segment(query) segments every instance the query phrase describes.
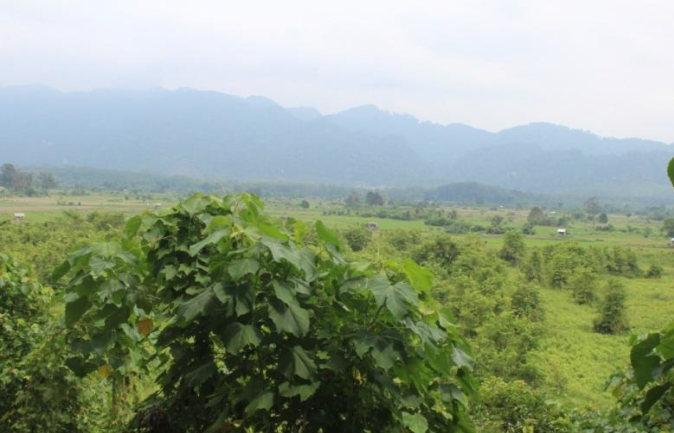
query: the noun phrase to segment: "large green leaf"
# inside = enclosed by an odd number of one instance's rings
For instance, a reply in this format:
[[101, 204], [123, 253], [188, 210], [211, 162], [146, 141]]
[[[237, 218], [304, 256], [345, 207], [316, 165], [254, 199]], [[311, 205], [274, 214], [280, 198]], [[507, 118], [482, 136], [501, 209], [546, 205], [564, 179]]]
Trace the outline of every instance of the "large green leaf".
[[660, 364], [660, 359], [658, 355], [654, 353], [654, 349], [660, 344], [660, 334], [654, 333], [634, 345], [631, 351], [631, 362], [634, 372], [635, 379], [639, 388], [643, 388], [648, 383], [654, 379], [654, 371]]
[[327, 228], [321, 221], [317, 221], [315, 224], [316, 231], [319, 242], [324, 246], [327, 251], [331, 256], [336, 263], [342, 264], [346, 263], [342, 257], [340, 251], [340, 244], [337, 234]]
[[214, 287], [214, 291], [219, 301], [225, 304], [232, 305], [237, 316], [242, 316], [250, 312], [253, 300], [253, 295], [252, 288], [247, 285], [242, 285], [240, 286], [231, 284], [227, 285], [217, 284]]
[[185, 373], [185, 382], [188, 387], [194, 387], [202, 384], [208, 380], [217, 372], [217, 366], [210, 360], [205, 363], [197, 367], [192, 370]]
[[296, 346], [291, 349], [286, 350], [282, 352], [279, 362], [279, 370], [287, 377], [291, 379], [295, 376], [305, 379], [310, 379], [314, 374], [317, 368], [315, 363], [301, 346]]
[[61, 278], [70, 270], [71, 266], [70, 262], [71, 261], [67, 260], [62, 263], [62, 264], [58, 266], [53, 270], [51, 278], [53, 283], [57, 282], [60, 278]]
[[340, 243], [337, 234], [326, 227], [322, 221], [316, 221], [315, 225], [318, 238], [321, 243], [326, 244], [330, 244], [336, 247], [338, 247]]
[[196, 296], [181, 303], [178, 308], [177, 312], [186, 322], [190, 322], [200, 315], [205, 313], [212, 304], [216, 298], [215, 294], [212, 288], [209, 288]]
[[649, 389], [647, 393], [641, 406], [642, 413], [646, 413], [649, 412], [653, 405], [658, 402], [667, 391], [671, 388], [672, 384], [670, 383], [666, 383]]
[[71, 302], [68, 302], [65, 307], [65, 322], [66, 326], [71, 326], [79, 320], [86, 312], [92, 305], [86, 297], [81, 297]]
[[403, 265], [403, 269], [408, 279], [413, 287], [422, 291], [427, 291], [431, 289], [433, 280], [433, 275], [431, 271], [418, 265], [417, 263], [410, 259], [406, 259]]
[[227, 351], [236, 354], [243, 348], [249, 345], [255, 347], [261, 342], [262, 336], [259, 330], [252, 325], [246, 325], [236, 322], [226, 328], [223, 333], [223, 338]]
[[674, 187], [674, 158], [672, 158], [668, 164], [667, 173], [671, 183]]
[[274, 279], [273, 283], [274, 292], [277, 298], [287, 304], [297, 304], [297, 301], [295, 293], [291, 286], [288, 283], [275, 280]]
[[418, 305], [418, 298], [412, 289], [407, 284], [400, 282], [392, 286], [385, 276], [380, 276], [368, 280], [367, 288], [371, 291], [379, 305], [386, 305], [387, 309], [397, 318], [402, 320], [408, 312], [408, 304]]
[[128, 220], [125, 225], [125, 235], [130, 238], [135, 236], [137, 234], [142, 222], [142, 215], [136, 215]]
[[279, 387], [279, 394], [284, 397], [289, 398], [299, 396], [301, 403], [305, 401], [314, 394], [319, 387], [321, 382], [313, 382], [309, 384], [303, 385], [293, 385], [287, 382], [283, 382]]
[[352, 342], [357, 355], [361, 357], [366, 353], [370, 353], [377, 365], [385, 370], [388, 370], [393, 367], [396, 361], [401, 358], [400, 354], [394, 347], [392, 343], [388, 340], [370, 333], [362, 333], [362, 334], [355, 336]]
[[308, 311], [295, 304], [287, 304], [275, 298], [269, 299], [268, 307], [269, 315], [279, 331], [287, 332], [299, 337], [307, 333], [310, 322]]
[[402, 420], [404, 425], [409, 428], [411, 432], [416, 433], [425, 433], [428, 429], [428, 423], [426, 419], [423, 415], [417, 413], [413, 414], [406, 412], [402, 412]]
[[265, 238], [261, 241], [270, 251], [274, 261], [279, 262], [286, 260], [297, 268], [301, 270], [301, 259], [296, 249], [288, 245], [285, 245], [281, 242], [277, 240], [269, 238]]
[[206, 246], [218, 243], [221, 239], [229, 235], [229, 229], [221, 229], [211, 234], [207, 237], [201, 241], [194, 244], [190, 247], [189, 252], [191, 256], [195, 256]]
[[235, 281], [240, 279], [244, 276], [250, 274], [255, 274], [259, 269], [259, 263], [256, 259], [244, 258], [232, 261], [227, 268], [230, 275]]
[[180, 206], [191, 216], [202, 211], [210, 204], [210, 200], [202, 195], [198, 194], [193, 196], [182, 202]]
[[254, 398], [250, 402], [245, 408], [245, 412], [250, 415], [259, 410], [263, 410], [268, 411], [273, 406], [274, 400], [274, 394], [271, 392], [263, 392], [258, 395]]
[[458, 367], [462, 367], [471, 370], [472, 368], [472, 364], [473, 360], [464, 350], [457, 346], [453, 348], [452, 353], [452, 360], [454, 364]]

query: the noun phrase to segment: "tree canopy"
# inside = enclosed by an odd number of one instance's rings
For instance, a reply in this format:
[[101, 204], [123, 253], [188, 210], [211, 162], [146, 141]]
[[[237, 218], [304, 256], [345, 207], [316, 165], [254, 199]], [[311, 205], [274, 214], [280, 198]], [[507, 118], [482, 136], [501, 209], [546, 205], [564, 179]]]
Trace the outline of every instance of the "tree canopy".
[[399, 431], [426, 432], [474, 431], [465, 409], [475, 390], [468, 347], [444, 313], [435, 310], [425, 294], [431, 287], [430, 274], [412, 261], [390, 267], [348, 263], [342, 255], [338, 237], [320, 222], [315, 225], [317, 245], [303, 245], [301, 223], [289, 220], [282, 226], [263, 213], [263, 205], [256, 196], [244, 194], [220, 198], [195, 195], [163, 214], [145, 214], [129, 220], [124, 239], [83, 247], [53, 272], [55, 281], [70, 272], [66, 290], [65, 322], [69, 329], [68, 338], [77, 354], [67, 364], [81, 376], [96, 371], [113, 382], [135, 371], [161, 371], [156, 381], [161, 390], [148, 399], [136, 418], [137, 424], [149, 429], [148, 423], [159, 418], [182, 430], [191, 432], [273, 428], [277, 431]]

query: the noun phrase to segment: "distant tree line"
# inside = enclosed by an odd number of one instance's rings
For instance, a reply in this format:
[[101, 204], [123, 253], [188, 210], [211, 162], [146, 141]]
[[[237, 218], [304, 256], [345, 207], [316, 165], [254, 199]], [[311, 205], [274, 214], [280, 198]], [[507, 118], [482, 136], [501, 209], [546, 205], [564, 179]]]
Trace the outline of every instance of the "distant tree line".
[[3, 187], [13, 192], [29, 195], [33, 195], [37, 192], [36, 189], [47, 191], [57, 187], [58, 185], [54, 177], [51, 173], [45, 172], [40, 173], [36, 176], [32, 173], [19, 170], [12, 163], [5, 163], [0, 168], [0, 187]]

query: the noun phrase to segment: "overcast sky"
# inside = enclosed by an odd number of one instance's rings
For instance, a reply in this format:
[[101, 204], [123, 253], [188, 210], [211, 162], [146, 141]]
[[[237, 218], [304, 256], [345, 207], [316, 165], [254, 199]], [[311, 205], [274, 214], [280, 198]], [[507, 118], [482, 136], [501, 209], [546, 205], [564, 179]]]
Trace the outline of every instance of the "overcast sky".
[[127, 0], [0, 0], [0, 85], [42, 83], [61, 90], [83, 90], [100, 87], [191, 87], [241, 95], [265, 95], [285, 106], [314, 106], [326, 114], [370, 102], [386, 110], [410, 113], [418, 118], [443, 123], [461, 122], [492, 131], [535, 121], [547, 121], [618, 137], [634, 136], [674, 142], [674, 0], [441, 0], [275, 1]]

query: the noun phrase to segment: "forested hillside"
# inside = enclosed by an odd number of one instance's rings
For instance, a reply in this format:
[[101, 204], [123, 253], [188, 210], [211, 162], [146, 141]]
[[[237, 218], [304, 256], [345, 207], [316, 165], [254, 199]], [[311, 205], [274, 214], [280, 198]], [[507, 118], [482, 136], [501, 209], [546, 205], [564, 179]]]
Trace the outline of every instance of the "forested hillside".
[[326, 116], [311, 107], [287, 109], [266, 98], [258, 97], [242, 98], [225, 94], [188, 89], [135, 91], [111, 90], [63, 93], [39, 86], [0, 88], [0, 144], [3, 161], [35, 166], [63, 164], [223, 179], [307, 181], [346, 185], [387, 186], [435, 186], [446, 183], [472, 181], [532, 192], [566, 192], [582, 189], [584, 194], [640, 196], [647, 193], [659, 197], [666, 195], [662, 163], [674, 152], [667, 144], [645, 140], [602, 138], [591, 133], [543, 123], [521, 126], [494, 133], [459, 124], [443, 125], [420, 121], [412, 116], [392, 114], [372, 106], [365, 106]]

